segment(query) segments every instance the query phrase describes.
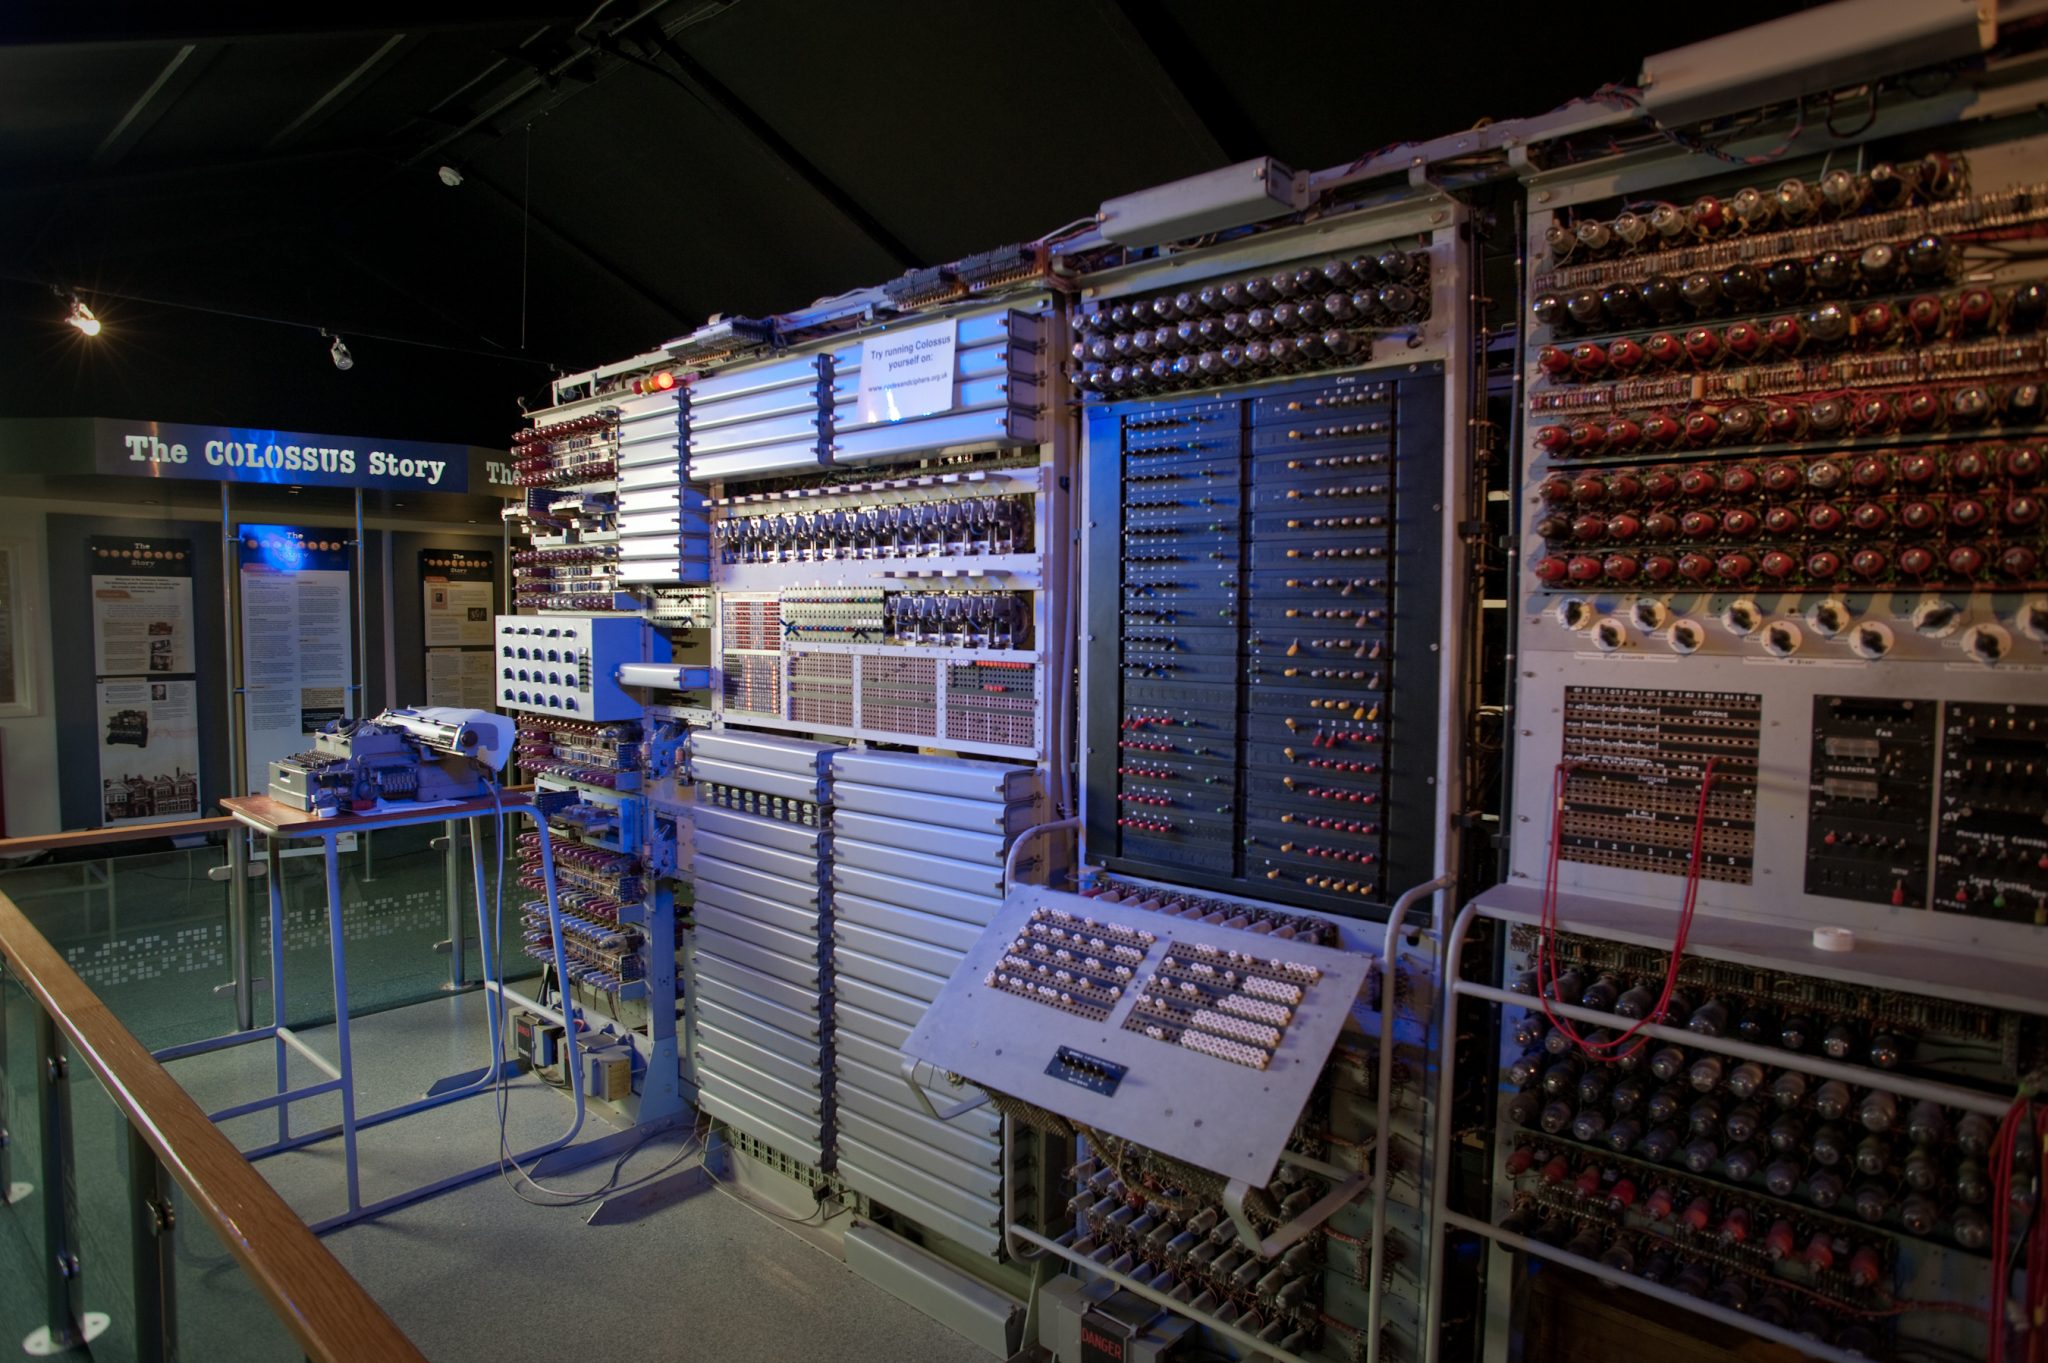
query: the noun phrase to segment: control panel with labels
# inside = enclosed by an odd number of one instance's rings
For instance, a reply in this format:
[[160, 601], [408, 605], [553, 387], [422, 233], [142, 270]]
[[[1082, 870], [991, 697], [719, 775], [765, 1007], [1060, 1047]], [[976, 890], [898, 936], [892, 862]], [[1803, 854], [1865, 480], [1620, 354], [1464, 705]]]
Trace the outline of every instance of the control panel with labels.
[[[2042, 397], [2048, 378], [2048, 267], [2024, 243], [2048, 227], [2037, 167], [2048, 142], [2028, 130], [2010, 142], [1980, 130], [1965, 147], [1926, 134], [1862, 150], [1857, 164], [1789, 164], [1765, 177], [1695, 157], [1647, 200], [1602, 198], [1598, 179], [1558, 189], [1531, 219], [1519, 660], [1513, 877], [1536, 884], [1554, 860], [1561, 890], [1733, 914], [2048, 957], [2039, 811], [2048, 795], [2032, 734], [2048, 672], [2048, 547]], [[1672, 744], [1671, 697], [1746, 697], [1747, 752]], [[1748, 846], [1735, 847], [1730, 805], [1750, 803]], [[1587, 727], [1586, 697], [1598, 694], [1610, 719]], [[1614, 800], [1616, 780], [1645, 788], [1638, 803]]]
[[1271, 1177], [1376, 961], [1370, 955], [1049, 889], [1016, 887], [903, 1046], [906, 1054], [1011, 1099], [1223, 1176], [1263, 1187]]

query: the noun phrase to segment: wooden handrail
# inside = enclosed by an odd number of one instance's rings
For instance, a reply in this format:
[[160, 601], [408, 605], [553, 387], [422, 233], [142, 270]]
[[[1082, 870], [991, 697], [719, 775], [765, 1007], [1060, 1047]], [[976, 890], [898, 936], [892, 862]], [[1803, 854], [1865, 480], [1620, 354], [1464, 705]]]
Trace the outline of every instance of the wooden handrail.
[[0, 839], [0, 858], [51, 851], [226, 832], [237, 822], [231, 817], [217, 816], [171, 822], [95, 828], [21, 837]]
[[98, 1078], [126, 1119], [144, 1138], [313, 1363], [425, 1363], [424, 1356], [201, 1109], [32, 926], [9, 897], [0, 892], [0, 954]]
[[[238, 821], [227, 815], [161, 823], [104, 827], [0, 839], [0, 858], [129, 842], [223, 833], [234, 827]], [[503, 793], [509, 796], [529, 792], [534, 788], [528, 783], [503, 787]]]

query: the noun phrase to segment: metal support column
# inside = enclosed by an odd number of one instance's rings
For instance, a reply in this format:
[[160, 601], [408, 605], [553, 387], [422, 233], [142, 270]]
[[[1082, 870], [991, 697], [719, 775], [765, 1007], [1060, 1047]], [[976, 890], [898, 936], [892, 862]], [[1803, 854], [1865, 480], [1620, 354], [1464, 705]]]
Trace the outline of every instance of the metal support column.
[[45, 1323], [24, 1339], [24, 1351], [38, 1357], [62, 1353], [90, 1342], [109, 1327], [108, 1316], [85, 1311], [75, 1175], [71, 1137], [69, 1065], [64, 1038], [50, 1014], [37, 1009], [37, 1057], [42, 1069], [39, 1096], [44, 1198]]
[[226, 788], [230, 794], [243, 794], [244, 779], [242, 745], [245, 717], [238, 606], [239, 536], [233, 524], [231, 484], [224, 481], [221, 486], [222, 552], [221, 574], [228, 697], [228, 779]]
[[164, 1363], [176, 1356], [175, 1265], [172, 1235], [175, 1222], [172, 1181], [153, 1148], [137, 1127], [128, 1126], [129, 1179], [135, 1324], [133, 1334], [137, 1363]]
[[364, 522], [363, 490], [357, 487], [354, 494], [355, 537], [354, 542], [354, 600], [356, 615], [356, 652], [351, 716], [359, 719], [367, 716], [367, 650], [366, 549]]
[[466, 944], [462, 904], [461, 823], [452, 819], [445, 822], [443, 836], [434, 840], [433, 846], [444, 851], [444, 876], [448, 937], [440, 946], [449, 953], [449, 979], [440, 987], [447, 992], [461, 992], [473, 987], [466, 979]]
[[229, 886], [228, 906], [230, 959], [233, 973], [230, 981], [214, 988], [215, 995], [232, 992], [236, 1031], [249, 1031], [255, 1026], [253, 1012], [255, 978], [253, 974], [254, 949], [250, 901], [247, 884], [251, 872], [246, 831], [238, 826], [229, 832], [227, 844], [228, 862], [225, 868], [212, 868], [208, 878], [219, 879], [224, 869]]
[[0, 1206], [8, 1206], [21, 1201], [32, 1193], [33, 1185], [27, 1182], [17, 1182], [12, 1178], [11, 1135], [8, 1124], [8, 1107], [9, 1087], [6, 1076], [7, 1060], [9, 1056], [7, 1007], [8, 999], [7, 973], [4, 961], [0, 961]]
[[326, 876], [333, 985], [335, 1000], [335, 1033], [338, 1067], [341, 1078], [340, 1097], [346, 1174], [347, 1212], [351, 1217], [361, 1211], [357, 1150], [357, 1129], [353, 1075], [351, 1028], [345, 963], [343, 909], [337, 836], [330, 834], [322, 838]]

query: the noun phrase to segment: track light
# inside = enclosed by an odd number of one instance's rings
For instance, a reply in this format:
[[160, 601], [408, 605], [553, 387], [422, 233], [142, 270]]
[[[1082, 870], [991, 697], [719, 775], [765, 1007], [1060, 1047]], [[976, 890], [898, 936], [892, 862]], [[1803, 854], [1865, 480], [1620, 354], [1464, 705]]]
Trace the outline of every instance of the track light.
[[66, 323], [88, 337], [96, 337], [101, 333], [103, 325], [90, 308], [75, 295], [69, 297], [69, 303], [65, 319]]
[[454, 165], [444, 164], [438, 168], [437, 174], [439, 179], [445, 186], [453, 188], [461, 185], [464, 181], [464, 176]]
[[[354, 362], [351, 354], [341, 337], [333, 334], [329, 354], [336, 369], [345, 372], [352, 368]], [[326, 337], [331, 334], [323, 330], [321, 334]]]

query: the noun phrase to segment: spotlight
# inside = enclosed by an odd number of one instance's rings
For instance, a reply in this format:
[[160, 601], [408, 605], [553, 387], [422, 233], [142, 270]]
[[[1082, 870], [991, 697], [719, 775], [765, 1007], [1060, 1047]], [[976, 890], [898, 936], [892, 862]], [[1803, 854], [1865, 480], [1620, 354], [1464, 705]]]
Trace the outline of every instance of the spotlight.
[[[352, 368], [354, 363], [351, 353], [340, 336], [334, 334], [330, 348], [330, 357], [336, 369], [345, 372]], [[326, 337], [330, 334], [323, 330], [321, 334]]]
[[459, 186], [463, 183], [464, 177], [458, 169], [451, 165], [443, 164], [438, 169], [437, 173], [438, 177], [443, 184], [451, 188]]
[[90, 337], [95, 337], [102, 332], [102, 324], [89, 307], [74, 294], [69, 297], [69, 304], [65, 321], [84, 335]]

